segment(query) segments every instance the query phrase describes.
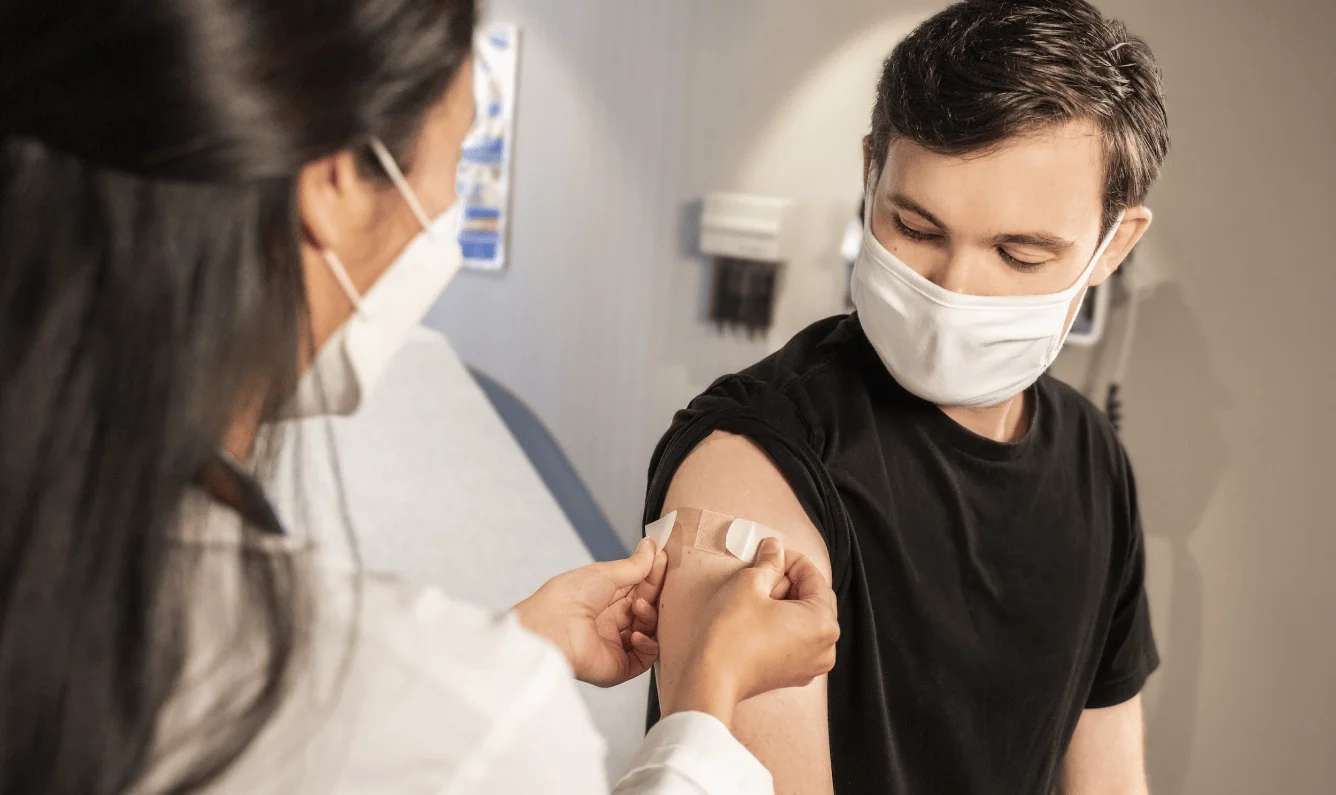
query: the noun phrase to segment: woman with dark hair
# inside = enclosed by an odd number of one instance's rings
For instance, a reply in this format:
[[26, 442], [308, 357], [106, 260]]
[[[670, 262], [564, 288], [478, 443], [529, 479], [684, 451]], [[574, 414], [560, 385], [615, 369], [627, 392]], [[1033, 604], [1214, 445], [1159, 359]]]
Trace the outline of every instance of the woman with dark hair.
[[[47, 0], [0, 4], [0, 792], [23, 794], [593, 792], [604, 786], [600, 745], [569, 676], [608, 686], [643, 673], [656, 658], [656, 605], [667, 559], [647, 541], [629, 559], [564, 573], [499, 620], [433, 592], [363, 574], [280, 525], [256, 479], [273, 449], [270, 419], [354, 407], [458, 265], [454, 170], [473, 114], [470, 59], [474, 0]], [[833, 594], [811, 564], [776, 547], [719, 589], [693, 643], [692, 663], [619, 792], [770, 792], [770, 776], [727, 732], [734, 705], [753, 694], [808, 681], [831, 667], [836, 626]]]

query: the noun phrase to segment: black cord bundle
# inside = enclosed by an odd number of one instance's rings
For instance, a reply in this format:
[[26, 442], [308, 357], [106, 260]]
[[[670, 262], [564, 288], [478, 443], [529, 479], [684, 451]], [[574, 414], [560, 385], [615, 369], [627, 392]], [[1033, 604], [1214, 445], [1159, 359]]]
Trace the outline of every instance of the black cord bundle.
[[1121, 433], [1122, 425], [1122, 404], [1120, 396], [1120, 384], [1116, 382], [1109, 384], [1105, 407], [1105, 413], [1110, 423], [1116, 432]]

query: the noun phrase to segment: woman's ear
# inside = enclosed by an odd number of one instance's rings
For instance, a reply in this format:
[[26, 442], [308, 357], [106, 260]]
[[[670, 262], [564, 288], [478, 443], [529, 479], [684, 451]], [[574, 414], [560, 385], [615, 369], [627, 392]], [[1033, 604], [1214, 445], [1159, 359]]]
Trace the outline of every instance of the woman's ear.
[[301, 170], [297, 182], [297, 202], [307, 242], [318, 250], [338, 250], [347, 243], [350, 233], [360, 232], [370, 220], [375, 210], [376, 188], [361, 177], [354, 154], [349, 149], [311, 163]]
[[[317, 351], [354, 311], [354, 304], [329, 266], [331, 260], [356, 266], [362, 264], [367, 229], [372, 223], [376, 209], [377, 193], [375, 185], [360, 176], [355, 157], [349, 150], [310, 163], [301, 170], [296, 181], [296, 200], [302, 223], [301, 257], [306, 287], [309, 319], [309, 352]], [[345, 274], [359, 291], [364, 288], [365, 276], [358, 267], [354, 272]], [[304, 369], [311, 363], [305, 353], [300, 365]]]
[[1148, 229], [1152, 221], [1153, 215], [1149, 208], [1141, 206], [1127, 208], [1120, 224], [1114, 231], [1112, 239], [1093, 271], [1089, 284], [1092, 287], [1102, 284], [1117, 270]]

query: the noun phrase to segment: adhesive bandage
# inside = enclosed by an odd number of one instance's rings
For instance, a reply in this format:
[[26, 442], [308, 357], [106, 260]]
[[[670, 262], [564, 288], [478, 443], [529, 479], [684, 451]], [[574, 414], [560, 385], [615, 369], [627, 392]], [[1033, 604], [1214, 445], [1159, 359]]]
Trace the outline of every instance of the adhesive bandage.
[[734, 519], [730, 525], [726, 538], [726, 544], [727, 551], [736, 557], [748, 563], [754, 562], [761, 541], [766, 538], [783, 539], [780, 533], [753, 521], [742, 519]]
[[657, 549], [663, 550], [674, 528], [678, 512], [674, 511], [645, 526], [645, 536], [655, 541]]
[[654, 539], [660, 549], [664, 548], [675, 530], [683, 535], [683, 543], [695, 549], [712, 553], [731, 555], [747, 563], [753, 563], [760, 543], [765, 538], [782, 538], [782, 534], [756, 522], [702, 509], [684, 508], [670, 513], [645, 527], [645, 536]]

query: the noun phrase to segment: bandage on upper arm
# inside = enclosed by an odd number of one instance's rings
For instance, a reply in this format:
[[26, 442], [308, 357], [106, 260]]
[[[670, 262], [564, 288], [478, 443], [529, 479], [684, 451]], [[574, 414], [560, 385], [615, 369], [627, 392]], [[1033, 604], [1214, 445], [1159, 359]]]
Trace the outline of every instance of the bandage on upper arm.
[[645, 527], [645, 536], [654, 539], [660, 549], [664, 548], [673, 533], [681, 534], [683, 544], [705, 552], [735, 557], [749, 564], [754, 561], [760, 543], [765, 537], [782, 538], [780, 533], [756, 522], [702, 509], [692, 508], [683, 508], [672, 512]]

